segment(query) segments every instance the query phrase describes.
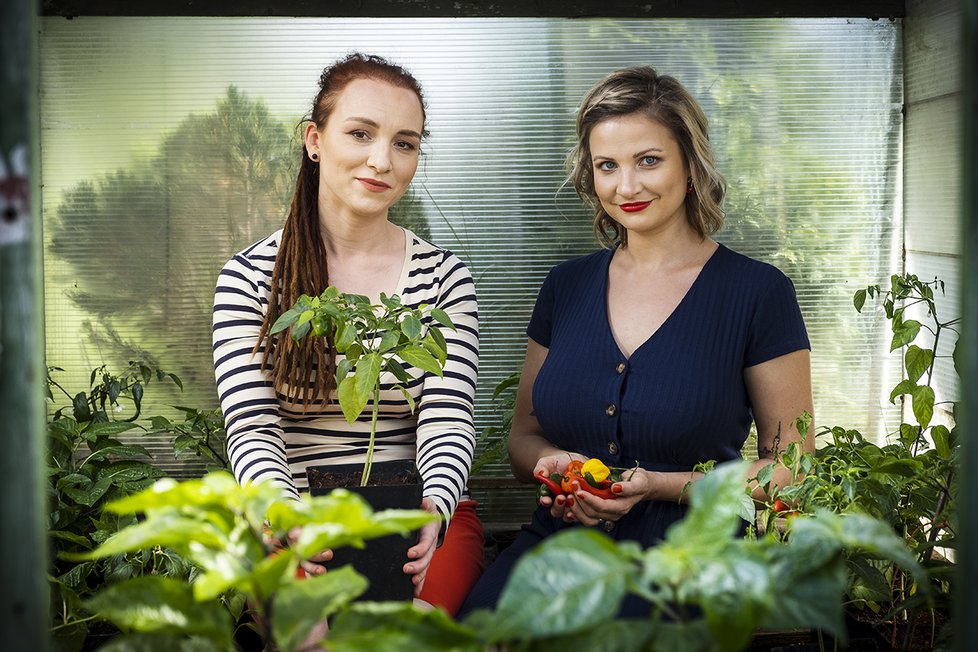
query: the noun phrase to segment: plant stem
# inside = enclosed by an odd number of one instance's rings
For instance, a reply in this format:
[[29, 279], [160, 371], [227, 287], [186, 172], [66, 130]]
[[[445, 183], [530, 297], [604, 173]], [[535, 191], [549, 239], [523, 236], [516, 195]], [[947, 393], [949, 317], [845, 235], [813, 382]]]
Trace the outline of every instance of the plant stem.
[[362, 487], [367, 485], [371, 471], [374, 452], [375, 436], [377, 425], [379, 410], [379, 399], [380, 391], [379, 387], [375, 387], [373, 392], [372, 403], [371, 425], [365, 464], [361, 478], [360, 485]]

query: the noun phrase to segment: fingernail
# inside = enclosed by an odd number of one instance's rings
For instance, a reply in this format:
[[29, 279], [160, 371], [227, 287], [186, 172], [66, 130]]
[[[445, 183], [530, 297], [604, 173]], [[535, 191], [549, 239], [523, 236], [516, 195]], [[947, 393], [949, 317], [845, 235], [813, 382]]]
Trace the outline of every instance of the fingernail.
[[620, 494], [621, 493], [623, 489], [621, 485], [619, 484], [613, 484], [611, 488], [612, 492], [616, 494]]
[[569, 507], [573, 507], [574, 505], [574, 498], [573, 496], [569, 496], [566, 498], [566, 502]]
[[556, 504], [559, 506], [563, 505], [566, 499], [563, 495], [558, 495], [555, 499]]

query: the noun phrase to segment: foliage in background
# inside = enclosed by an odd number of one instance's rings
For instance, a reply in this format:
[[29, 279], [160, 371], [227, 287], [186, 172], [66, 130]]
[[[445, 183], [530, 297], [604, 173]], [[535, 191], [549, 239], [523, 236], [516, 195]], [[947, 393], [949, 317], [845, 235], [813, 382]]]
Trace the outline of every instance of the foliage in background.
[[[935, 301], [935, 291], [943, 291], [943, 281], [924, 282], [910, 273], [892, 276], [888, 290], [876, 285], [855, 292], [854, 305], [861, 312], [867, 299], [878, 298], [891, 325], [890, 351], [901, 351], [905, 376], [890, 392], [889, 401], [909, 401], [904, 410], [905, 419], [882, 446], [870, 442], [857, 430], [837, 426], [824, 428], [819, 436], [829, 440], [813, 454], [800, 455], [795, 447], [785, 452], [782, 463], [806, 473], [802, 482], [782, 489], [777, 496], [793, 509], [808, 512], [825, 508], [842, 514], [857, 513], [870, 515], [888, 524], [905, 542], [928, 574], [922, 578], [900, 563], [883, 563], [855, 555], [849, 558], [850, 585], [847, 592], [849, 605], [861, 609], [865, 617], [885, 627], [893, 648], [906, 650], [924, 613], [932, 645], [938, 633], [937, 611], [947, 614], [953, 593], [955, 536], [958, 517], [956, 469], [959, 458], [959, 437], [955, 427], [939, 422], [934, 408], [940, 404], [933, 387], [937, 345], [955, 329], [958, 320], [941, 321]], [[769, 510], [766, 523], [770, 529], [777, 514]], [[909, 318], [914, 311], [923, 312], [923, 320]]]
[[476, 441], [478, 453], [473, 462], [471, 476], [477, 476], [486, 465], [493, 464], [508, 464], [507, 440], [512, 424], [516, 400], [516, 393], [521, 375], [518, 371], [499, 382], [494, 389], [492, 394], [493, 418], [489, 426], [483, 429]]
[[[140, 421], [145, 387], [154, 381], [181, 384], [179, 377], [139, 362], [130, 362], [128, 369], [117, 375], [108, 371], [104, 365], [92, 370], [88, 390], [72, 394], [54, 376], [60, 369], [48, 369], [48, 399], [55, 402], [55, 392], [70, 403], [53, 411], [49, 418], [47, 451], [50, 549], [52, 559], [50, 571], [52, 634], [58, 650], [79, 650], [98, 619], [81, 606], [83, 601], [104, 585], [149, 573], [186, 579], [193, 569], [174, 551], [158, 547], [100, 560], [72, 561], [66, 556], [94, 549], [119, 530], [135, 522], [134, 517], [103, 512], [105, 504], [140, 491], [164, 475], [143, 446], [119, 441], [120, 434], [147, 431]], [[195, 443], [210, 438], [215, 447], [223, 447], [211, 415], [190, 415], [185, 423], [172, 423], [161, 417], [148, 417], [156, 431], [175, 432]]]

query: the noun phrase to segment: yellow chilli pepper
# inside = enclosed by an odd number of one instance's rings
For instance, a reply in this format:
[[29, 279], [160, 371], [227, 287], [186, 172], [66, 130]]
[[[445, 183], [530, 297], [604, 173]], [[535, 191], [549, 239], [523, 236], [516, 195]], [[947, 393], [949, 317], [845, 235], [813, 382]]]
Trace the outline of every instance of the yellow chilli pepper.
[[596, 458], [591, 458], [584, 463], [581, 469], [581, 475], [589, 474], [594, 481], [600, 483], [606, 480], [610, 474], [610, 469], [600, 460]]

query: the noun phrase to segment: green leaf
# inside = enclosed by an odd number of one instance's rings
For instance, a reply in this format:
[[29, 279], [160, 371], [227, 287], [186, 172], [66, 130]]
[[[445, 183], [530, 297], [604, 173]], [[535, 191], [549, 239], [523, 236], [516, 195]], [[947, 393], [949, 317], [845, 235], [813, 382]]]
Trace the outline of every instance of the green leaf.
[[446, 613], [438, 609], [422, 610], [409, 603], [368, 603], [355, 603], [349, 610], [339, 614], [331, 625], [328, 639], [330, 652], [360, 652], [366, 650], [373, 652], [401, 652], [405, 650], [440, 650], [455, 652], [479, 652], [486, 648], [477, 642], [475, 632], [470, 628], [454, 622]]
[[595, 628], [612, 619], [617, 612], [626, 590], [626, 578], [635, 573], [636, 568], [620, 555], [613, 541], [596, 532], [579, 527], [557, 533], [526, 554], [517, 562], [500, 598], [487, 635], [492, 642], [520, 636], [534, 637], [563, 635]]
[[273, 325], [270, 331], [270, 334], [275, 334], [289, 328], [299, 317], [304, 311], [303, 307], [295, 306], [280, 315]]
[[115, 404], [117, 399], [121, 392], [122, 387], [120, 382], [116, 378], [109, 383], [108, 390], [108, 398], [111, 404]]
[[867, 293], [866, 289], [862, 289], [855, 292], [853, 298], [853, 303], [855, 308], [857, 312], [861, 312], [862, 309], [865, 303]]
[[[112, 437], [139, 427], [135, 423], [123, 421], [105, 421], [101, 422], [92, 422], [86, 427], [84, 431], [86, 435], [94, 435], [100, 438], [107, 437]], [[148, 456], [148, 452], [144, 453]]]
[[447, 351], [432, 337], [431, 333], [437, 331], [431, 331], [422, 339], [421, 345], [435, 357], [438, 362], [440, 368], [443, 368], [447, 360]]
[[407, 389], [403, 387], [399, 387], [400, 390], [405, 399], [408, 404], [411, 414], [415, 412], [416, 407], [416, 403], [414, 398]]
[[441, 309], [436, 307], [431, 309], [430, 315], [440, 324], [454, 331], [456, 328], [453, 322], [447, 313]]
[[910, 345], [907, 350], [905, 357], [905, 361], [908, 379], [915, 383], [928, 369], [933, 361], [934, 355], [933, 351], [929, 349], [923, 349], [915, 345]]
[[119, 531], [101, 545], [96, 550], [73, 557], [75, 559], [96, 559], [158, 546], [171, 547], [178, 551], [185, 551], [189, 545], [199, 545], [220, 548], [226, 544], [227, 533], [215, 527], [214, 523], [206, 523], [171, 512], [161, 514]]
[[352, 425], [363, 412], [367, 404], [367, 397], [361, 399], [356, 390], [356, 377], [348, 374], [340, 383], [337, 389], [338, 398], [341, 408], [348, 423]]
[[690, 508], [685, 518], [667, 531], [666, 540], [678, 544], [685, 540], [694, 541], [721, 542], [732, 537], [741, 525], [741, 515], [743, 511], [746, 486], [744, 480], [747, 464], [743, 462], [729, 462], [720, 465], [693, 484], [690, 493]]
[[400, 339], [400, 333], [394, 330], [384, 332], [380, 342], [378, 351], [381, 353], [385, 353], [395, 347], [398, 343]]
[[83, 392], [79, 392], [73, 399], [73, 416], [79, 422], [91, 420], [92, 416], [88, 403], [87, 393]]
[[392, 373], [399, 382], [408, 383], [413, 379], [404, 368], [395, 358], [391, 357], [386, 359], [384, 363], [386, 369]]
[[182, 381], [176, 374], [172, 373], [167, 373], [167, 376], [183, 391], [183, 385]]
[[[303, 581], [293, 582], [281, 588], [273, 598], [273, 611], [272, 628], [275, 641], [285, 649], [297, 649], [313, 628], [365, 591], [369, 583], [349, 565], [322, 575], [309, 577]], [[330, 631], [330, 649], [335, 649]]]
[[940, 457], [950, 460], [952, 452], [951, 441], [951, 436], [947, 427], [943, 425], [936, 425], [931, 430], [931, 437], [934, 441], [935, 449]]
[[302, 502], [288, 501], [278, 501], [268, 509], [268, 519], [278, 531], [287, 531], [299, 525], [303, 526], [298, 540], [289, 548], [295, 554], [305, 558], [324, 550], [346, 545], [362, 546], [364, 540], [390, 534], [406, 534], [439, 517], [423, 510], [385, 510], [375, 513], [361, 496], [344, 489], [335, 489], [325, 496], [305, 497]]
[[893, 324], [893, 337], [891, 343], [890, 352], [912, 342], [917, 336], [920, 330], [921, 326], [920, 322], [913, 320], [899, 322], [895, 321]]
[[895, 398], [902, 395], [911, 394], [917, 386], [915, 382], [908, 379], [904, 379], [896, 385], [890, 394], [890, 398], [889, 399], [891, 403], [895, 403]]
[[379, 387], [379, 378], [383, 363], [383, 357], [378, 353], [372, 352], [365, 355], [358, 360], [355, 373], [355, 390], [357, 397], [357, 405], [362, 403], [365, 407], [368, 402], [373, 397], [374, 393]]
[[407, 363], [419, 369], [441, 376], [443, 375], [443, 371], [437, 360], [423, 347], [416, 345], [407, 345], [397, 354], [401, 359]]
[[227, 647], [210, 639], [199, 636], [188, 637], [180, 634], [163, 634], [155, 633], [140, 633], [123, 635], [113, 638], [108, 642], [98, 648], [99, 652], [227, 652]]
[[337, 383], [342, 382], [347, 376], [354, 363], [349, 358], [345, 357], [337, 363], [336, 374], [336, 379]]
[[[776, 604], [775, 595], [778, 591], [777, 583], [770, 568], [759, 555], [752, 559], [748, 554], [730, 555], [721, 554], [703, 562], [695, 576], [681, 590], [695, 597], [695, 602], [703, 607], [707, 624], [721, 650], [738, 651], [746, 648], [754, 632], [764, 617]], [[733, 545], [730, 550], [748, 551], [747, 546]]]
[[345, 353], [350, 346], [354, 343], [356, 336], [356, 327], [348, 322], [342, 322], [338, 324], [335, 339], [334, 346], [339, 353]]
[[295, 341], [299, 341], [309, 333], [311, 329], [311, 324], [308, 322], [302, 324], [298, 324], [292, 327], [291, 331], [291, 336]]
[[407, 314], [401, 321], [401, 328], [404, 334], [410, 341], [415, 342], [420, 338], [422, 330], [422, 325], [419, 319], [413, 315]]
[[918, 386], [912, 392], [912, 400], [913, 411], [918, 423], [922, 429], [926, 429], [929, 425], [933, 415], [935, 396], [934, 390], [928, 386]]
[[225, 644], [229, 643], [233, 624], [226, 610], [217, 602], [200, 603], [194, 600], [191, 586], [185, 581], [157, 576], [147, 575], [105, 588], [85, 603], [87, 607], [125, 628], [143, 632], [167, 632], [205, 635]]

